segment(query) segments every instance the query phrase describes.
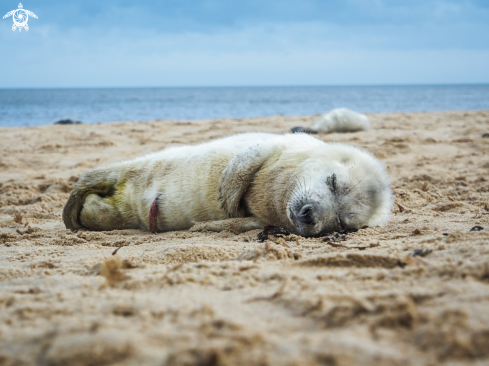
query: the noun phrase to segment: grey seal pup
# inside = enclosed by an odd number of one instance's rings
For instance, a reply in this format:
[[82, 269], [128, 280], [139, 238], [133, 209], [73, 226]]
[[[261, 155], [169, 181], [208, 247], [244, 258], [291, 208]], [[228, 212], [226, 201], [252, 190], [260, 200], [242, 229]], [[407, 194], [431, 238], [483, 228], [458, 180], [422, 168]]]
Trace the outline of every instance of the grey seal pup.
[[320, 233], [383, 225], [388, 221], [392, 203], [392, 195], [390, 179], [381, 162], [370, 153], [349, 145], [338, 143], [326, 143], [307, 134], [288, 134], [244, 133], [196, 145], [171, 148], [131, 160], [94, 169], [84, 174], [74, 186], [63, 211], [64, 224], [70, 229], [108, 230], [134, 228], [158, 232], [186, 229], [241, 232], [275, 224], [301, 236], [314, 236]]
[[309, 134], [338, 132], [342, 133], [347, 132], [365, 131], [370, 128], [370, 122], [367, 116], [353, 111], [346, 108], [339, 108], [331, 110], [327, 113], [320, 116], [313, 121], [312, 122], [310, 127], [295, 127], [291, 129], [291, 133], [311, 133]]

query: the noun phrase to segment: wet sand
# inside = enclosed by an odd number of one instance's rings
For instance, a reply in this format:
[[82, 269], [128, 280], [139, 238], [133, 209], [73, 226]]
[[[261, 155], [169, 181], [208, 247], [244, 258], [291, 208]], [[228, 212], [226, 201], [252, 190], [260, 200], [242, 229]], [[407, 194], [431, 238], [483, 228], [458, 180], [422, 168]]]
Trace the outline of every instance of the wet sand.
[[[111, 124], [0, 128], [0, 365], [408, 365], [488, 365], [489, 358], [489, 139], [481, 136], [489, 131], [489, 111], [371, 114], [372, 130], [360, 133], [317, 135], [321, 140], [347, 142], [372, 152], [384, 162], [392, 179], [396, 198], [391, 219], [386, 227], [365, 229], [346, 235], [346, 240], [296, 237], [273, 238], [261, 244], [256, 238], [258, 230], [236, 235], [229, 232], [215, 233], [171, 232], [156, 234], [135, 230], [104, 232], [66, 231], [60, 214], [71, 188], [80, 175], [91, 168], [173, 146], [203, 142], [236, 133], [254, 131], [282, 133], [297, 125], [306, 125], [313, 117], [279, 117], [185, 121], [116, 122]], [[484, 227], [483, 231], [469, 231], [475, 226]]]

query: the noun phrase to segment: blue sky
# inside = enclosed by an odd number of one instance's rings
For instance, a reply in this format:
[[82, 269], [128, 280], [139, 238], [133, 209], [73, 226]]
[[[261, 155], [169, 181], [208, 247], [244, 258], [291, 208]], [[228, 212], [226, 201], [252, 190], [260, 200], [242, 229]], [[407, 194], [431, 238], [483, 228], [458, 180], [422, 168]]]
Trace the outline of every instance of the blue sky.
[[[489, 0], [450, 1], [414, 0], [393, 1], [371, 0], [321, 1], [317, 0], [235, 0], [109, 1], [103, 2], [90, 0], [76, 1], [25, 0], [24, 8], [34, 12], [40, 19], [29, 18], [30, 31], [12, 32], [12, 18], [0, 19], [0, 88], [19, 87], [223, 86], [272, 85], [351, 85], [489, 83]], [[18, 7], [18, 1], [0, 0], [0, 16]]]

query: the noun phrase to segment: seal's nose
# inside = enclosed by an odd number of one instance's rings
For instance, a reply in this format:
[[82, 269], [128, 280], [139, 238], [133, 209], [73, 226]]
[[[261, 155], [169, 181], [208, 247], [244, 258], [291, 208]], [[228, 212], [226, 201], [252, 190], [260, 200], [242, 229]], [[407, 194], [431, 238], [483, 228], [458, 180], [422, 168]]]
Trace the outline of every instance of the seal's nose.
[[313, 217], [313, 206], [311, 205], [304, 205], [297, 216], [297, 220], [301, 223], [308, 225], [315, 225], [315, 223]]

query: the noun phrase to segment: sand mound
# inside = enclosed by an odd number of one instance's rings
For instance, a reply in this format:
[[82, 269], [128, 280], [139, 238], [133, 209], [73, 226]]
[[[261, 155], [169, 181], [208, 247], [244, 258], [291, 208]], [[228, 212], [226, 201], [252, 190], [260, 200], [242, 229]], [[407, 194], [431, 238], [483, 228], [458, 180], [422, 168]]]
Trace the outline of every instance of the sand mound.
[[350, 365], [480, 365], [489, 363], [489, 139], [481, 136], [489, 131], [489, 111], [474, 112], [402, 113], [368, 115], [373, 125], [371, 131], [347, 134], [316, 135], [323, 140], [347, 142], [370, 151], [383, 160], [392, 178], [395, 195], [392, 219], [385, 228], [366, 228], [347, 235], [305, 239], [294, 235], [258, 242], [256, 230], [244, 234], [177, 232], [154, 234], [136, 230], [104, 232], [67, 231], [61, 221], [61, 212], [73, 183], [90, 168], [172, 146], [203, 141], [244, 131], [286, 132], [295, 125], [308, 123], [312, 117], [278, 117], [232, 120], [128, 122], [99, 125], [50, 126], [26, 128], [1, 128], [0, 175], [0, 365]]

